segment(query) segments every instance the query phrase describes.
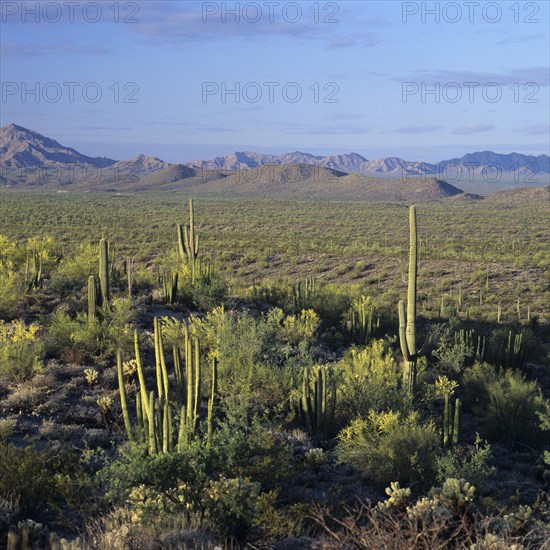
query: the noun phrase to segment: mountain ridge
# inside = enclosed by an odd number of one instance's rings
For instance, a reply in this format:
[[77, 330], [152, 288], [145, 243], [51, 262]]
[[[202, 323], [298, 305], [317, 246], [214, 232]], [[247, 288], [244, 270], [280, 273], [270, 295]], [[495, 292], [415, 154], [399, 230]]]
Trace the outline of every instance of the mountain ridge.
[[[223, 180], [230, 172], [256, 169], [268, 165], [278, 166], [294, 164], [307, 165], [348, 174], [359, 174], [370, 177], [405, 180], [409, 177], [432, 178], [442, 180], [467, 192], [478, 193], [482, 189], [491, 192], [511, 187], [540, 186], [550, 179], [550, 157], [546, 155], [525, 155], [517, 153], [501, 154], [490, 151], [480, 151], [434, 163], [419, 161], [407, 161], [395, 156], [370, 160], [356, 152], [322, 156], [300, 151], [276, 155], [245, 151], [237, 151], [208, 160], [198, 160], [182, 163], [171, 163], [143, 153], [129, 160], [117, 160], [106, 157], [90, 157], [79, 152], [37, 132], [12, 123], [0, 129], [0, 183], [6, 186], [31, 184], [38, 187], [46, 185], [56, 178], [60, 185], [84, 184], [88, 181], [90, 190], [108, 183], [128, 185], [141, 181], [140, 186], [163, 186], [189, 178], [199, 178], [201, 182]], [[506, 185], [501, 185], [501, 180], [506, 180]]]

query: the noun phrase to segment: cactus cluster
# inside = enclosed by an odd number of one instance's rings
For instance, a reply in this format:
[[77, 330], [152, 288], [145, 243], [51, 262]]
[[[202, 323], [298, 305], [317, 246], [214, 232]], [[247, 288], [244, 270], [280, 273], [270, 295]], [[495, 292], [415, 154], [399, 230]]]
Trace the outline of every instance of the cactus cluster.
[[178, 282], [178, 273], [170, 270], [171, 271], [163, 271], [161, 278], [163, 290], [163, 294], [164, 302], [170, 305], [174, 304], [177, 300]]
[[347, 321], [346, 326], [349, 332], [352, 341], [361, 344], [365, 344], [372, 335], [375, 329], [379, 328], [380, 324], [380, 319], [376, 312], [376, 306], [371, 297], [362, 296], [353, 303], [347, 314]]
[[459, 398], [455, 399], [454, 413], [450, 397], [447, 393], [444, 399], [443, 422], [443, 447], [457, 446], [459, 441], [460, 420], [461, 406], [461, 402]]
[[[134, 334], [134, 339], [139, 391], [136, 397], [136, 407], [137, 427], [133, 427], [130, 420], [130, 415], [124, 381], [122, 357], [118, 356], [118, 376], [122, 413], [127, 434], [129, 441], [141, 441], [146, 443], [150, 454], [166, 453], [181, 449], [198, 433], [202, 395], [202, 365], [199, 340], [185, 329], [183, 341], [185, 369], [182, 365], [182, 360], [178, 346], [173, 347], [174, 385], [173, 390], [170, 385], [162, 332], [162, 324], [158, 318], [154, 318], [154, 333], [156, 392], [147, 390], [139, 346], [139, 338], [136, 330]], [[210, 442], [212, 436], [217, 396], [218, 375], [217, 360], [212, 362], [211, 391], [207, 409], [207, 441]], [[176, 422], [173, 417], [175, 411], [179, 424], [176, 437]]]
[[328, 434], [334, 425], [334, 421], [336, 401], [336, 385], [331, 370], [326, 367], [321, 367], [313, 371], [307, 368], [304, 370], [302, 388], [302, 395], [296, 404], [296, 410], [299, 418], [303, 425], [313, 434], [317, 436], [323, 436]]
[[293, 304], [296, 309], [299, 310], [305, 309], [311, 305], [311, 300], [314, 296], [316, 291], [316, 282], [314, 276], [306, 276], [304, 280], [298, 281], [293, 288]]

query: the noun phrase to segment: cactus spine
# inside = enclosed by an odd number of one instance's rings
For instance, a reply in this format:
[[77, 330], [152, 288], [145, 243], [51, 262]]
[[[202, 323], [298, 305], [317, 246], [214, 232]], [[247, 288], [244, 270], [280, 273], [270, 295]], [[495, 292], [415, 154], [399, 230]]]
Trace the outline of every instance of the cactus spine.
[[99, 274], [101, 294], [101, 301], [102, 305], [106, 305], [110, 299], [109, 272], [108, 241], [104, 238], [102, 238], [99, 243]]
[[422, 348], [418, 351], [416, 339], [416, 307], [417, 273], [418, 262], [417, 257], [417, 242], [416, 211], [415, 206], [411, 206], [409, 212], [410, 233], [407, 306], [406, 310], [402, 300], [398, 303], [399, 325], [399, 333], [400, 345], [404, 360], [404, 384], [410, 393], [414, 394], [416, 390], [416, 381], [417, 359], [426, 352], [425, 350], [429, 344], [429, 337], [427, 337]]

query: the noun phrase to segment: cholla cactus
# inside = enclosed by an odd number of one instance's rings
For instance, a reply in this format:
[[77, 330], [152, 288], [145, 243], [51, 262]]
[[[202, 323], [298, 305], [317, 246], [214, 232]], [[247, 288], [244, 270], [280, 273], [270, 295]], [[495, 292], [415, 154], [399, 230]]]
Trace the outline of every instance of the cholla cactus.
[[475, 487], [463, 479], [448, 478], [444, 483], [438, 496], [440, 502], [452, 510], [455, 511], [462, 509], [470, 503], [473, 499], [475, 491]]
[[94, 369], [88, 368], [84, 370], [84, 374], [87, 382], [89, 386], [92, 386], [97, 383], [98, 377], [98, 371]]
[[510, 525], [510, 529], [514, 532], [518, 532], [522, 530], [529, 522], [531, 518], [533, 513], [533, 509], [529, 506], [520, 505], [517, 511], [511, 513], [504, 516], [504, 520]]
[[392, 482], [389, 487], [386, 488], [385, 491], [389, 498], [385, 501], [378, 504], [379, 508], [386, 509], [392, 508], [401, 509], [405, 508], [411, 496], [411, 488], [401, 488], [398, 482]]

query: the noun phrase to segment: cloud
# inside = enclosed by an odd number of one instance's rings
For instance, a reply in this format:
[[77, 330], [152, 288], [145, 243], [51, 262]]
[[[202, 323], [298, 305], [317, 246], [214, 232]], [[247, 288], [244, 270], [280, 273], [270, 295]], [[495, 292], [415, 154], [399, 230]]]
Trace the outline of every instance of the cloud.
[[359, 118], [363, 118], [363, 115], [359, 115], [354, 113], [348, 113], [341, 111], [337, 111], [339, 112], [334, 112], [329, 114], [322, 117], [323, 120], [331, 121], [350, 120], [356, 120]]
[[518, 131], [525, 135], [546, 135], [546, 136], [550, 135], [550, 125], [546, 123], [537, 123], [539, 124], [530, 125], [518, 128]]
[[34, 56], [67, 55], [106, 55], [114, 52], [106, 48], [89, 46], [77, 46], [73, 43], [66, 41], [56, 43], [42, 44], [22, 44], [6, 43], [1, 45], [1, 52], [2, 56]]
[[496, 126], [486, 124], [478, 123], [471, 123], [455, 128], [452, 133], [458, 135], [467, 135], [477, 133], [486, 132], [494, 129]]
[[543, 33], [519, 36], [509, 35], [494, 44], [497, 46], [512, 44], [516, 44], [523, 43], [541, 38], [545, 38], [545, 36]]
[[364, 32], [362, 33], [349, 33], [342, 37], [333, 40], [328, 44], [327, 48], [330, 49], [343, 48], [356, 46], [375, 47], [383, 42], [377, 37], [376, 33], [368, 32]]
[[401, 127], [387, 133], [411, 134], [426, 133], [434, 132], [442, 129], [442, 126], [434, 125], [428, 125], [424, 126], [411, 126]]

